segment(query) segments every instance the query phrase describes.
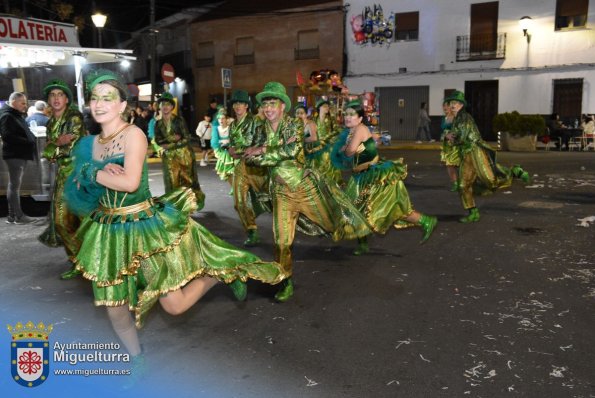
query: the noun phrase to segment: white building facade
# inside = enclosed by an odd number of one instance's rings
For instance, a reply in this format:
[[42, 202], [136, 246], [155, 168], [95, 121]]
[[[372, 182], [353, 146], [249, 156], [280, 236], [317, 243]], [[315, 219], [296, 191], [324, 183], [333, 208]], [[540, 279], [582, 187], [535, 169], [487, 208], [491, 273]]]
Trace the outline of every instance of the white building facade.
[[[347, 72], [344, 79], [351, 92], [375, 92], [380, 119], [380, 129], [389, 130], [395, 139], [412, 139], [415, 134], [416, 120], [421, 102], [428, 102], [430, 115], [436, 120], [442, 114], [442, 99], [454, 89], [465, 91], [471, 113], [475, 116], [484, 138], [492, 138], [491, 119], [495, 114], [517, 110], [520, 114], [540, 114], [545, 116], [554, 112], [572, 122], [582, 114], [595, 112], [595, 0], [502, 0], [494, 2], [475, 2], [467, 0], [379, 0], [375, 3], [359, 0], [349, 0], [346, 31]], [[396, 31], [392, 39], [381, 44], [363, 43], [361, 33], [357, 37], [350, 22], [369, 6], [373, 13], [374, 5], [382, 7], [385, 19], [396, 13]], [[530, 17], [532, 23], [525, 36], [518, 21], [525, 16]], [[436, 138], [440, 131], [434, 122], [433, 134]]]

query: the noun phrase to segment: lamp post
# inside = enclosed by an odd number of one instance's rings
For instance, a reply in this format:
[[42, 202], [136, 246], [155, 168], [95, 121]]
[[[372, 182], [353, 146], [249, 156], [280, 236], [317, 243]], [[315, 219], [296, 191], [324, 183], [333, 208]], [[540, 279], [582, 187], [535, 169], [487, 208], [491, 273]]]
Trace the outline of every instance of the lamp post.
[[101, 48], [102, 46], [102, 29], [105, 25], [108, 17], [98, 12], [97, 12], [91, 16], [91, 18], [94, 24], [98, 31], [98, 47]]

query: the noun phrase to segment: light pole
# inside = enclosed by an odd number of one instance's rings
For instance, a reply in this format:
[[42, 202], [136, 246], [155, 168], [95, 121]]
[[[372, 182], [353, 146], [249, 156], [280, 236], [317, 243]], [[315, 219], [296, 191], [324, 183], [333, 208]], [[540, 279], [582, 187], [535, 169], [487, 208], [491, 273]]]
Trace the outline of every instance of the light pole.
[[97, 12], [91, 16], [93, 22], [98, 31], [98, 47], [102, 49], [102, 29], [105, 25], [108, 17], [98, 12]]

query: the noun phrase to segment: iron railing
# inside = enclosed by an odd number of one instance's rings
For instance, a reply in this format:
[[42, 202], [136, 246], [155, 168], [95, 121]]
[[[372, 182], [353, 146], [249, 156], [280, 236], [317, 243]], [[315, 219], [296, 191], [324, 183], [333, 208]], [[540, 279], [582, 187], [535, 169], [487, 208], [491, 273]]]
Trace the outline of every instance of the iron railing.
[[481, 34], [461, 36], [457, 36], [456, 61], [470, 61], [483, 60], [504, 59], [506, 50], [506, 33], [501, 33], [496, 35], [490, 34]]

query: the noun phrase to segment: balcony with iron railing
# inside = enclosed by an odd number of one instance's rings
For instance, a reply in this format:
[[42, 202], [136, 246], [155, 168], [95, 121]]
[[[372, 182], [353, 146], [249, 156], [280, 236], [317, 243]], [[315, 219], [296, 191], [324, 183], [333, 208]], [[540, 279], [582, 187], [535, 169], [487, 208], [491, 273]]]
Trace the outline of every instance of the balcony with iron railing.
[[234, 65], [245, 65], [254, 64], [255, 62], [255, 57], [253, 52], [252, 54], [236, 55], [234, 55]]
[[318, 59], [320, 56], [319, 51], [319, 47], [315, 47], [317, 48], [303, 49], [294, 49], [294, 59], [297, 60]]
[[472, 61], [489, 60], [504, 59], [506, 50], [506, 33], [500, 33], [496, 35], [490, 34], [478, 34], [462, 36], [457, 36], [456, 61]]

